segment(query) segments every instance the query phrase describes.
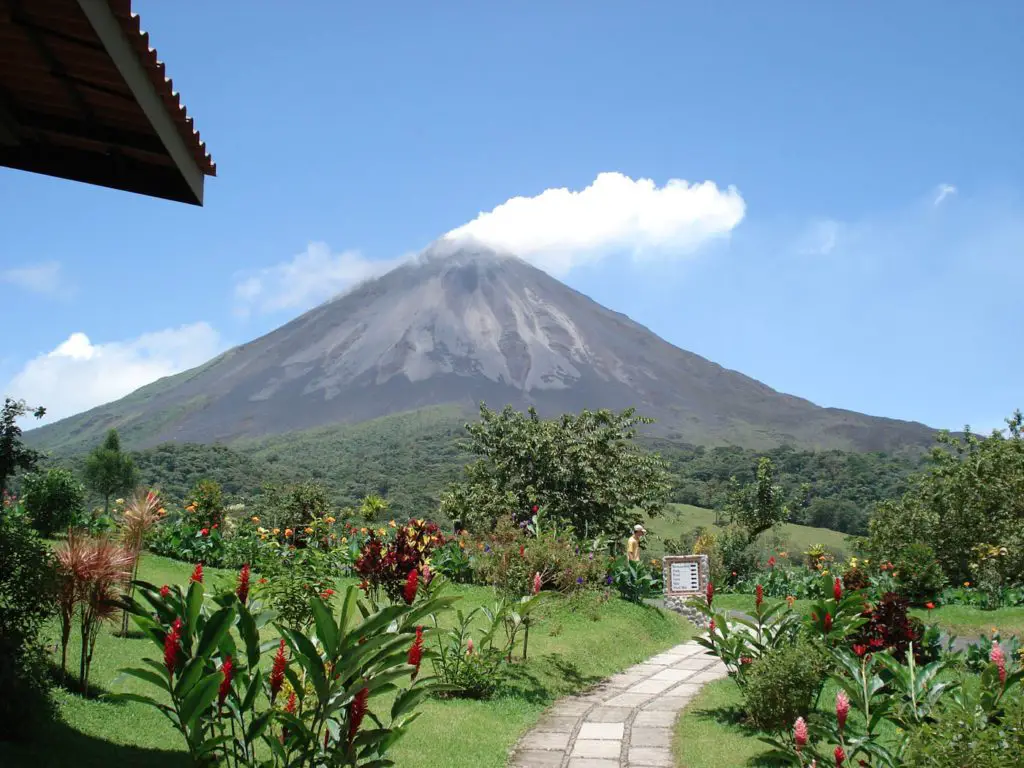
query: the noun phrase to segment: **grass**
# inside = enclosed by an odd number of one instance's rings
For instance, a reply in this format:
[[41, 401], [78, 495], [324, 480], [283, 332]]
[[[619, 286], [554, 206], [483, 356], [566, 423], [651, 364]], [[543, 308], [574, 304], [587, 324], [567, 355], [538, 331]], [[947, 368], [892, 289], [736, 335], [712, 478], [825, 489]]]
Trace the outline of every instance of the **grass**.
[[[647, 549], [652, 557], [659, 557], [665, 554], [681, 554], [673, 552], [665, 552], [663, 540], [667, 538], [676, 538], [698, 527], [712, 528], [715, 523], [715, 511], [683, 504], [671, 504], [663, 515], [648, 519], [645, 526], [651, 535], [647, 543]], [[786, 523], [780, 527], [779, 534], [783, 551], [788, 551], [794, 554], [803, 552], [814, 544], [821, 544], [839, 552], [844, 551], [846, 534], [828, 529]], [[768, 537], [772, 533], [766, 533], [761, 536]]]
[[[513, 666], [510, 681], [500, 696], [488, 701], [432, 700], [423, 705], [421, 716], [391, 754], [399, 768], [500, 768], [506, 764], [508, 750], [556, 698], [583, 688], [690, 637], [693, 629], [682, 617], [646, 606], [633, 605], [614, 597], [605, 601], [596, 597], [566, 598], [554, 595], [530, 633], [530, 662]], [[58, 689], [56, 695], [62, 721], [47, 725], [34, 741], [25, 745], [0, 744], [0, 766], [44, 768], [72, 765], [82, 768], [103, 766], [177, 768], [189, 765], [181, 737], [159, 712], [135, 703], [112, 703]], [[116, 682], [120, 668], [138, 665], [143, 656], [158, 658], [160, 651], [148, 639], [114, 637], [113, 624], [106, 627], [97, 644], [91, 677], [96, 691], [147, 691], [146, 684], [131, 678]], [[140, 577], [157, 584], [187, 582], [191, 565], [147, 555], [141, 565]], [[460, 586], [452, 588], [461, 596], [460, 606], [463, 610], [494, 601], [490, 589]], [[234, 574], [207, 568], [206, 583], [233, 582]], [[77, 651], [71, 648], [68, 668], [77, 670]], [[58, 636], [55, 625], [46, 640], [52, 645]]]

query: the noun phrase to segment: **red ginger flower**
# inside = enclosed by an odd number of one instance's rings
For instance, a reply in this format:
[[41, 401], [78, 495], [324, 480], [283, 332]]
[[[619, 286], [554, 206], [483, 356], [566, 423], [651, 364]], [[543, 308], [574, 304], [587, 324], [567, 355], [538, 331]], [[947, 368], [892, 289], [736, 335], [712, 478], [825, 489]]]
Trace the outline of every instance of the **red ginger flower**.
[[167, 598], [171, 593], [170, 587], [165, 583], [161, 588], [159, 593], [162, 598]]
[[713, 633], [715, 631], [716, 627], [714, 619], [713, 618], [710, 622], [709, 627], [709, 631]]
[[369, 689], [364, 686], [355, 696], [349, 706], [349, 728], [348, 739], [350, 744], [353, 741], [360, 727], [367, 710], [367, 703], [369, 695]]
[[768, 558], [767, 564], [770, 569], [774, 568], [776, 564], [776, 560], [774, 555], [773, 555]]
[[473, 655], [475, 648], [473, 639], [471, 637], [467, 639], [467, 655]]
[[757, 583], [755, 593], [755, 605], [759, 608], [763, 602], [763, 586]]
[[836, 700], [836, 713], [839, 730], [843, 730], [849, 713], [850, 703], [847, 694], [841, 690], [837, 693]]
[[170, 631], [165, 635], [164, 650], [164, 664], [170, 674], [173, 675], [178, 663], [181, 646], [181, 635], [182, 621], [180, 618], [176, 618], [172, 625]]
[[854, 653], [859, 657], [863, 657], [867, 653], [868, 647], [862, 644], [854, 644], [853, 649]]
[[997, 666], [998, 673], [1001, 683], [1005, 685], [1007, 674], [1005, 654], [997, 642], [993, 641], [990, 653], [990, 661]]
[[272, 704], [284, 681], [285, 669], [287, 662], [285, 651], [285, 641], [282, 637], [280, 641], [279, 647], [274, 659], [269, 680], [271, 695]]
[[709, 608], [711, 607], [713, 601], [714, 593], [714, 589], [713, 582], [709, 581], [706, 588], [706, 601]]
[[297, 708], [297, 699], [296, 694], [293, 690], [289, 695], [284, 711], [290, 714], [294, 714]]
[[533, 581], [533, 594], [536, 595], [541, 591], [542, 581], [540, 573], [536, 571]]
[[846, 760], [846, 755], [844, 750], [842, 746], [838, 746], [835, 748], [834, 755], [835, 761], [837, 768], [841, 768]]
[[539, 509], [540, 508], [536, 505], [533, 505], [532, 507], [532, 511], [533, 513], [537, 513]]
[[836, 602], [839, 602], [842, 598], [842, 584], [840, 579], [836, 577], [833, 584], [833, 596]]
[[799, 716], [795, 722], [793, 731], [795, 747], [798, 752], [807, 744], [809, 736], [805, 719]]
[[208, 528], [202, 528], [200, 531], [200, 535], [204, 537], [208, 536], [210, 532]]
[[243, 605], [247, 603], [247, 599], [249, 594], [250, 584], [250, 566], [246, 563], [241, 569], [238, 576], [238, 581], [236, 589], [236, 594], [239, 600]]
[[418, 674], [422, 658], [423, 640], [423, 626], [417, 626], [415, 638], [409, 650], [407, 660], [408, 664], [414, 667], [411, 677], [412, 680], [415, 680]]
[[417, 594], [419, 574], [415, 567], [409, 571], [404, 588], [403, 595], [405, 602], [411, 605], [415, 600]]
[[934, 602], [927, 602], [925, 605], [926, 609], [930, 611], [934, 609], [936, 607], [935, 606]]
[[824, 620], [824, 631], [827, 633], [831, 631], [833, 621], [831, 613], [826, 613]]
[[203, 568], [202, 563], [198, 563], [195, 568], [190, 578], [190, 582], [203, 583]]
[[521, 545], [519, 549], [519, 553], [520, 557], [524, 557], [525, 555], [525, 546]]
[[221, 666], [222, 678], [218, 691], [218, 711], [222, 708], [230, 690], [234, 671], [232, 656], [228, 655]]

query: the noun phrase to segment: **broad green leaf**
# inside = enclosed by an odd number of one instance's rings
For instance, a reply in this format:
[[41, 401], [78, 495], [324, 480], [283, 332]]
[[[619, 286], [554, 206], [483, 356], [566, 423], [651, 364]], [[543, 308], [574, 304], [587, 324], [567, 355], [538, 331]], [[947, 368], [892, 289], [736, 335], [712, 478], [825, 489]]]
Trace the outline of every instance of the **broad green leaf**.
[[221, 678], [220, 671], [211, 673], [202, 679], [191, 689], [182, 702], [179, 711], [183, 724], [191, 728], [199, 714], [212, 704], [216, 699]]
[[339, 636], [338, 629], [330, 610], [321, 598], [315, 596], [310, 603], [314, 618], [317, 636], [326, 651], [328, 658], [332, 658], [336, 655]]
[[236, 604], [232, 603], [216, 612], [205, 623], [200, 641], [195, 652], [195, 657], [207, 657], [213, 649], [217, 647], [229, 629], [234, 618]]

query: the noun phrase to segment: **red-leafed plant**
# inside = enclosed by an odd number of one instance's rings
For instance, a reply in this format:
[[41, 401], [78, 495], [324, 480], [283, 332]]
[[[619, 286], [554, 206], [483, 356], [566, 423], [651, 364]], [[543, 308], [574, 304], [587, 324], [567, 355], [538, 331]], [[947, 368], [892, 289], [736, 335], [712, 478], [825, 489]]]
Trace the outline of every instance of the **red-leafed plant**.
[[386, 539], [371, 531], [354, 565], [354, 571], [362, 580], [361, 586], [377, 601], [383, 592], [392, 602], [404, 601], [411, 571], [421, 571], [426, 561], [435, 548], [444, 544], [444, 538], [436, 524], [422, 520], [413, 520], [396, 530], [392, 538]]

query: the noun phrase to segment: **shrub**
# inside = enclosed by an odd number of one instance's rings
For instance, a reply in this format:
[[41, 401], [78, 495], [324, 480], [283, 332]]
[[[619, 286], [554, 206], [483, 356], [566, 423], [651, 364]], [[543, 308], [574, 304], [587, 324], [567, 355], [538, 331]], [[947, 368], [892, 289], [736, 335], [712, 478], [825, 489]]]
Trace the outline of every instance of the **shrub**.
[[431, 566], [435, 572], [444, 576], [450, 581], [458, 583], [468, 583], [472, 581], [474, 572], [470, 555], [466, 552], [464, 542], [459, 547], [460, 541], [448, 541], [444, 546], [437, 549], [431, 559]]
[[612, 568], [611, 576], [613, 584], [623, 599], [638, 604], [649, 598], [657, 597], [662, 594], [661, 573], [655, 574], [649, 566], [641, 562], [630, 561], [623, 558], [616, 561]]
[[45, 652], [39, 641], [39, 634], [46, 620], [56, 612], [55, 597], [54, 559], [49, 549], [25, 522], [21, 508], [11, 505], [0, 512], [0, 600], [0, 741], [27, 736], [33, 723], [52, 714]]
[[830, 667], [825, 652], [820, 645], [807, 640], [801, 640], [794, 644], [781, 645], [769, 651], [751, 663], [743, 693], [745, 710], [749, 718], [758, 728], [768, 731], [780, 731], [790, 729], [797, 717], [806, 717], [813, 707], [821, 691]]
[[330, 553], [313, 548], [283, 548], [279, 558], [266, 561], [267, 567], [257, 587], [257, 592], [277, 614], [283, 625], [298, 630], [306, 629], [313, 623], [312, 602], [315, 597], [329, 598], [338, 578], [338, 570]]
[[920, 663], [925, 661], [921, 643], [925, 630], [923, 623], [919, 620], [908, 615], [909, 601], [896, 593], [888, 592], [880, 600], [861, 614], [867, 621], [850, 636], [850, 646], [858, 656], [888, 649], [899, 660], [904, 660], [911, 643], [914, 644], [916, 660]]
[[899, 590], [912, 604], [921, 604], [935, 598], [946, 585], [946, 579], [931, 547], [923, 543], [914, 543], [904, 549], [895, 562], [895, 574]]
[[50, 537], [56, 532], [65, 528], [80, 514], [85, 505], [85, 489], [69, 470], [52, 468], [43, 473], [32, 473], [22, 478], [22, 500], [25, 509], [31, 518], [33, 526], [44, 536]]
[[353, 570], [362, 580], [360, 587], [378, 599], [382, 591], [393, 603], [401, 600], [409, 573], [414, 570], [420, 570], [435, 548], [444, 544], [444, 538], [436, 524], [422, 520], [412, 520], [395, 530], [394, 536], [388, 539], [373, 531], [369, 532], [358, 559], [354, 563]]
[[961, 712], [951, 709], [939, 716], [936, 721], [924, 724], [911, 734], [904, 758], [906, 765], [925, 766], [932, 768], [1004, 768], [1019, 759], [1024, 750], [1024, 699], [1019, 698], [1008, 710], [1005, 717], [999, 722], [968, 716]]
[[723, 529], [716, 539], [716, 546], [721, 558], [722, 573], [719, 580], [719, 584], [734, 584], [758, 571], [756, 548], [752, 545], [746, 530], [738, 525], [729, 525]]
[[[463, 698], [487, 698], [494, 694], [502, 680], [505, 660], [510, 653], [514, 638], [510, 638], [508, 647], [498, 646], [498, 631], [503, 627], [506, 611], [483, 612], [479, 607], [465, 614], [460, 609], [456, 613], [456, 624], [448, 630], [437, 630], [437, 651], [433, 658], [435, 673], [442, 683], [452, 687], [448, 695]], [[488, 619], [477, 631], [474, 639], [473, 627], [479, 614]]]
[[223, 521], [224, 507], [223, 493], [220, 485], [214, 480], [205, 479], [197, 482], [190, 492], [189, 499], [185, 509], [191, 515], [191, 522], [199, 528], [204, 528], [212, 530], [218, 529]]

